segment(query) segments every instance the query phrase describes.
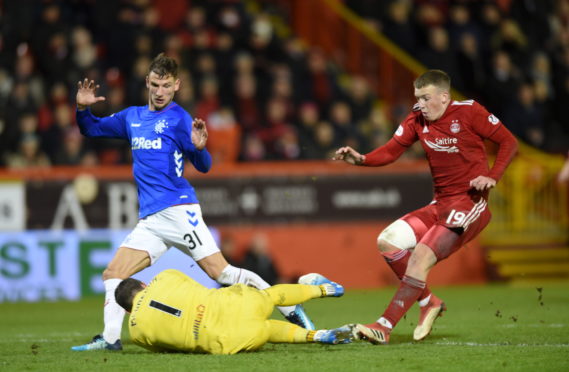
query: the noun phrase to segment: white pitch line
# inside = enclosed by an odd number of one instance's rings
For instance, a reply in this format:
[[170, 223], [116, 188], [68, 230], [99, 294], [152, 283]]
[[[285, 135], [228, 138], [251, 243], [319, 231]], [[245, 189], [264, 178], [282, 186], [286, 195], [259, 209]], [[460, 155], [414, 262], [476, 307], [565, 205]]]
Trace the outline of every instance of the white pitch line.
[[[460, 346], [483, 347], [557, 347], [564, 348], [569, 347], [569, 344], [530, 344], [524, 343], [520, 344], [500, 343], [487, 343], [465, 342], [452, 342], [438, 342], [432, 343], [436, 345], [449, 346]], [[408, 343], [411, 345], [412, 343]]]

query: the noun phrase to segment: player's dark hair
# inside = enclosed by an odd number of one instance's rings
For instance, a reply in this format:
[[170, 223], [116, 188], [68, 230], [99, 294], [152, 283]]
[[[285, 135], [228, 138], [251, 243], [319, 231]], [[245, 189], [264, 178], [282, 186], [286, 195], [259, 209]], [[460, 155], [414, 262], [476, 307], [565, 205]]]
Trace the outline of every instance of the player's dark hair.
[[156, 56], [149, 66], [149, 73], [153, 72], [159, 76], [157, 77], [164, 78], [170, 76], [174, 77], [176, 79], [178, 75], [178, 65], [176, 61], [172, 58], [167, 56], [163, 53]]
[[119, 283], [115, 291], [115, 298], [117, 303], [124, 309], [128, 312], [131, 312], [133, 304], [133, 299], [137, 293], [144, 289], [143, 282], [136, 279], [128, 278]]
[[429, 85], [432, 85], [438, 88], [446, 91], [450, 91], [451, 81], [450, 77], [445, 71], [433, 69], [426, 72], [419, 76], [414, 82], [414, 86], [417, 90], [425, 87]]

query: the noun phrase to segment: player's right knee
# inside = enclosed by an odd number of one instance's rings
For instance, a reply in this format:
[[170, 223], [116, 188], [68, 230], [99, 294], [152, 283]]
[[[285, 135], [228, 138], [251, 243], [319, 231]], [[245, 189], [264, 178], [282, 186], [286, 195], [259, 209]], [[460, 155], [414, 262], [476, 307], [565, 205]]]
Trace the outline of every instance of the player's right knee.
[[409, 224], [403, 220], [397, 220], [391, 224], [380, 233], [377, 240], [378, 249], [383, 253], [389, 253], [398, 250], [413, 249], [417, 243], [415, 233]]

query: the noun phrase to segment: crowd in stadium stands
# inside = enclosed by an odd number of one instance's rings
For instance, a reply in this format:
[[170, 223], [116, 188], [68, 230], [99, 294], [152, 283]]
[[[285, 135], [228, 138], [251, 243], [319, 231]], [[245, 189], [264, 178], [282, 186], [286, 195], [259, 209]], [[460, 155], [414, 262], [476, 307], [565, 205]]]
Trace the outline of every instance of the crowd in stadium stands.
[[[339, 71], [317, 47], [308, 48], [296, 37], [280, 37], [267, 12], [249, 12], [244, 2], [232, 0], [130, 0], [98, 2], [76, 0], [48, 1], [39, 2], [3, 2], [0, 8], [0, 165], [14, 168], [59, 165], [130, 164], [128, 143], [111, 140], [89, 140], [80, 135], [75, 123], [74, 102], [77, 81], [85, 77], [98, 81], [106, 101], [92, 106], [93, 113], [103, 117], [130, 105], [146, 105], [145, 77], [149, 63], [162, 50], [179, 61], [181, 86], [175, 100], [193, 115], [207, 121], [210, 134], [208, 146], [215, 162], [310, 159], [327, 159], [339, 145], [350, 145], [366, 153], [391, 137], [395, 123], [389, 121], [364, 79], [354, 76], [340, 85]], [[451, 75], [455, 87], [467, 97], [477, 99], [503, 120], [513, 133], [529, 144], [550, 152], [567, 151], [569, 130], [563, 105], [569, 102], [569, 0], [484, 1], [402, 0], [345, 0], [346, 4], [427, 67], [443, 69]], [[260, 8], [270, 7], [273, 14], [277, 9], [271, 1], [263, 1]]]

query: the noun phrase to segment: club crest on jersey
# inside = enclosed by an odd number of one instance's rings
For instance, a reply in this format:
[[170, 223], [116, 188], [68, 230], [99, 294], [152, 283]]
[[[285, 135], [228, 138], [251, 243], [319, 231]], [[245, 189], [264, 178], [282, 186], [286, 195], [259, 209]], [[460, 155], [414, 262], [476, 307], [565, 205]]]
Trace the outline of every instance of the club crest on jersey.
[[488, 121], [493, 125], [497, 125], [499, 121], [499, 119], [495, 116], [492, 114], [491, 113], [488, 117]]
[[160, 119], [156, 124], [154, 129], [155, 133], [160, 134], [162, 134], [163, 133], [165, 128], [168, 128], [168, 124], [166, 120], [164, 119]]
[[460, 132], [460, 125], [457, 119], [453, 119], [451, 122], [450, 129], [451, 132], [456, 134], [456, 133]]

